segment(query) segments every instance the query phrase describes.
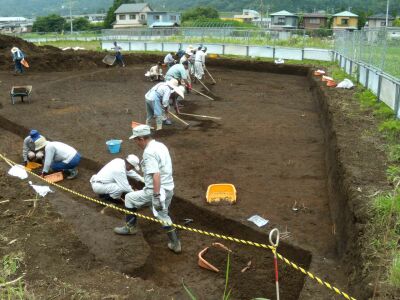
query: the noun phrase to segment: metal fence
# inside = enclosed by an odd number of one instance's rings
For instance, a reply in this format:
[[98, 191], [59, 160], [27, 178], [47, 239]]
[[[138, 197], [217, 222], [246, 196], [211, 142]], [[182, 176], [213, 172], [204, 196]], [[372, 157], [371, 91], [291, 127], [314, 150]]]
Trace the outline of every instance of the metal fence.
[[391, 28], [384, 28], [375, 30], [364, 30], [349, 32], [348, 31], [338, 32], [335, 35], [335, 50], [334, 59], [346, 73], [356, 78], [358, 82], [373, 92], [377, 97], [377, 101], [382, 101], [387, 105], [394, 110], [396, 116], [400, 119], [400, 29]]
[[179, 27], [175, 28], [137, 28], [110, 30], [102, 30], [102, 40], [122, 40], [133, 41], [131, 40], [147, 41], [197, 43], [227, 43], [247, 45], [269, 46], [271, 47], [278, 46], [304, 48], [334, 49], [333, 34], [332, 30], [328, 29], [306, 30], [302, 29], [284, 29], [278, 30], [254, 28], [256, 29], [250, 29], [226, 27], [218, 28], [188, 27]]
[[335, 42], [334, 50], [339, 53], [356, 62], [360, 62], [373, 67], [392, 76], [400, 78], [400, 28], [384, 28], [380, 29], [365, 29], [351, 32], [347, 31], [335, 32]]

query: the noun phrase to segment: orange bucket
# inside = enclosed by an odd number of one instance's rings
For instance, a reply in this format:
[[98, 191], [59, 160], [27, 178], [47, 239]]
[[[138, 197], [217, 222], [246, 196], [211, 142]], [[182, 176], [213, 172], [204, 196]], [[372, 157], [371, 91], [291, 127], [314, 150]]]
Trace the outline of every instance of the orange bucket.
[[35, 162], [31, 162], [29, 161], [25, 167], [25, 168], [27, 171], [31, 171], [39, 168], [42, 167], [42, 164], [37, 163]]
[[49, 175], [44, 176], [44, 180], [45, 179], [50, 182], [53, 183], [59, 182], [63, 180], [64, 179], [63, 177], [63, 173], [61, 172], [56, 172], [58, 173], [54, 173]]
[[[198, 265], [203, 268], [215, 272], [219, 273], [219, 269], [204, 259], [203, 255], [207, 252], [210, 247], [206, 247], [198, 253]], [[232, 252], [229, 248], [224, 245], [220, 243], [212, 243], [212, 246], [215, 247], [220, 248], [227, 251], [228, 252]]]

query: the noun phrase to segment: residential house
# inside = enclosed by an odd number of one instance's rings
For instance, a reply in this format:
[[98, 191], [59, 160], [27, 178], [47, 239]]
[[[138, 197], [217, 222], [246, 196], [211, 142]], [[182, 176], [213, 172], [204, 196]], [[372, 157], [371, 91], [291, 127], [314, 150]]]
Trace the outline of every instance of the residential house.
[[300, 27], [306, 29], [312, 29], [327, 28], [328, 26], [328, 15], [325, 13], [306, 13], [302, 15], [302, 19]]
[[334, 30], [354, 30], [358, 29], [358, 15], [355, 14], [348, 11], [344, 11], [333, 15], [333, 19], [332, 28]]
[[274, 29], [294, 29], [298, 27], [298, 16], [285, 10], [283, 10], [278, 12], [270, 14], [271, 18], [271, 28]]
[[233, 20], [234, 20], [246, 23], [251, 23], [254, 21], [260, 20], [261, 18], [261, 17], [260, 13], [254, 10], [247, 9], [243, 9], [243, 11], [241, 15], [235, 15], [233, 16]]
[[148, 27], [156, 28], [157, 27], [176, 27], [180, 25], [181, 21], [181, 14], [176, 12], [156, 12], [152, 11], [147, 13], [147, 23]]
[[23, 17], [0, 17], [0, 33], [18, 33], [31, 32], [33, 24], [33, 20], [27, 19]]
[[[371, 16], [367, 18], [367, 23], [365, 27], [370, 28], [377, 28], [386, 27], [386, 14], [380, 13], [382, 14], [376, 14]], [[388, 27], [392, 27], [393, 26], [393, 22], [395, 19], [393, 16], [389, 15], [388, 18]]]
[[[176, 26], [180, 25], [181, 19], [180, 13], [172, 12], [157, 12], [152, 9], [149, 4], [145, 3], [137, 3], [133, 4], [123, 4], [114, 12], [116, 16], [116, 20], [113, 26], [114, 29], [119, 28], [125, 28], [146, 26], [157, 27]], [[156, 26], [153, 25], [157, 22]]]

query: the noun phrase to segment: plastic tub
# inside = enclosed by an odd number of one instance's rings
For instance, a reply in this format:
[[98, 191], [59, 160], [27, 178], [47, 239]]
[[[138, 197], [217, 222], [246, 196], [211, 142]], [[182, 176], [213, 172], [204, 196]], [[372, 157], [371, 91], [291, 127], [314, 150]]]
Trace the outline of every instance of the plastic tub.
[[236, 189], [234, 185], [225, 183], [223, 184], [213, 184], [208, 187], [206, 195], [207, 203], [211, 204], [212, 203], [225, 203], [234, 204], [236, 201]]
[[122, 140], [110, 140], [106, 142], [106, 144], [110, 153], [113, 154], [119, 153], [120, 152]]

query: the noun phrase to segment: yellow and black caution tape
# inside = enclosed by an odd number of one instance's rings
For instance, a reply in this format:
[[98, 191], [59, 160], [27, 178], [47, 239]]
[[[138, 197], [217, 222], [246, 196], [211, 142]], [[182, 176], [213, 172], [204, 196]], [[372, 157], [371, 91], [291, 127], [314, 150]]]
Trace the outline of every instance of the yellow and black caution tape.
[[[346, 293], [340, 290], [336, 287], [316, 276], [310, 272], [299, 266], [296, 263], [292, 262], [277, 252], [275, 247], [266, 244], [240, 239], [233, 237], [215, 233], [193, 228], [177, 224], [172, 224], [173, 227], [192, 232], [237, 243], [272, 250], [270, 251], [276, 252], [278, 258], [290, 266], [306, 275], [310, 278], [316, 281], [320, 284], [349, 300], [356, 300], [355, 298], [350, 296]], [[135, 212], [134, 213], [128, 210], [101, 201], [82, 194], [73, 190], [67, 188], [56, 183], [53, 183], [38, 175], [30, 171], [26, 171], [30, 174], [38, 178], [47, 183], [67, 192], [101, 205], [128, 214], [133, 214], [139, 218], [158, 223], [162, 224], [165, 223], [155, 218], [151, 217]], [[1, 158], [6, 162], [11, 165], [16, 165], [16, 163], [8, 159], [4, 155], [0, 154], [0, 158]]]

